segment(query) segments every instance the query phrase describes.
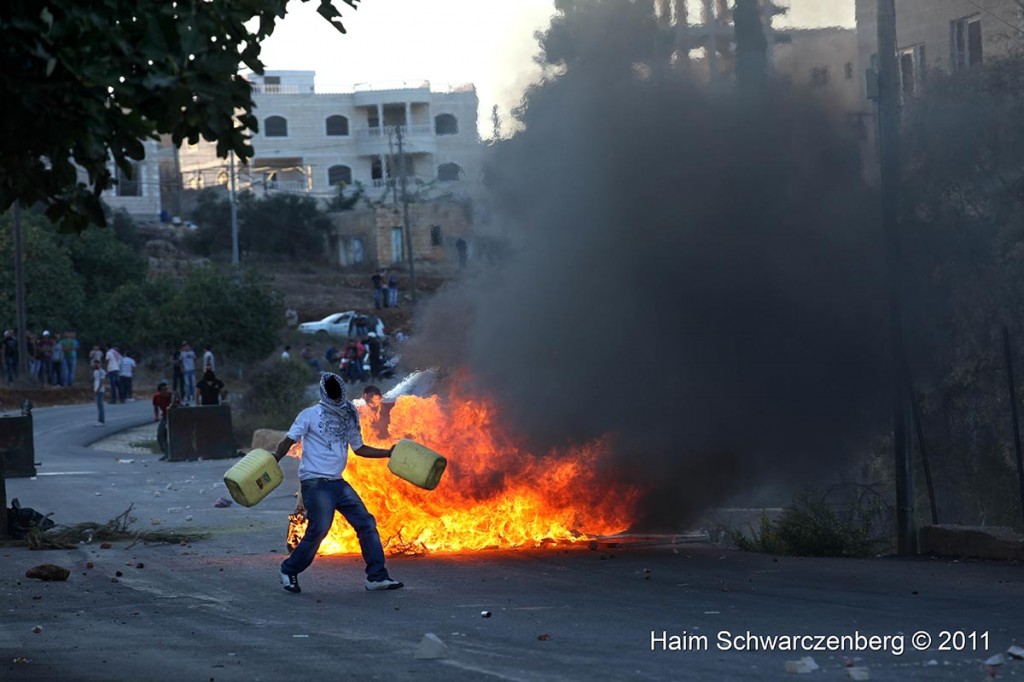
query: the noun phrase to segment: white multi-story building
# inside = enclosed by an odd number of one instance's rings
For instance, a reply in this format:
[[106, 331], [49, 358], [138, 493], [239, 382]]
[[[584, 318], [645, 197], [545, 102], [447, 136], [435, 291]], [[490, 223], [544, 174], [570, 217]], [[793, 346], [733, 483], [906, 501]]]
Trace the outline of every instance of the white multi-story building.
[[[351, 188], [360, 183], [374, 199], [388, 199], [386, 190], [400, 174], [399, 135], [407, 167], [405, 171], [411, 189], [443, 194], [471, 195], [481, 176], [482, 148], [476, 129], [478, 99], [473, 85], [437, 90], [427, 82], [403, 83], [387, 88], [364, 85], [355, 86], [351, 92], [323, 93], [314, 90], [314, 71], [268, 71], [263, 75], [248, 75], [253, 85], [254, 115], [259, 119], [259, 131], [251, 140], [255, 155], [247, 165], [235, 168], [239, 190], [249, 188], [258, 193], [277, 191], [303, 192], [325, 199], [335, 194], [339, 183]], [[202, 142], [180, 149], [179, 164], [183, 187], [192, 189], [229, 184], [229, 161], [216, 157], [214, 144]]]
[[[101, 199], [113, 210], [124, 210], [137, 220], [155, 221], [159, 218], [162, 208], [159, 162], [160, 152], [158, 143], [152, 139], [143, 141], [145, 156], [141, 161], [132, 162], [133, 171], [130, 178], [110, 159], [108, 165], [114, 180], [112, 187], [102, 192]], [[87, 174], [79, 167], [78, 174], [80, 182], [87, 182]]]

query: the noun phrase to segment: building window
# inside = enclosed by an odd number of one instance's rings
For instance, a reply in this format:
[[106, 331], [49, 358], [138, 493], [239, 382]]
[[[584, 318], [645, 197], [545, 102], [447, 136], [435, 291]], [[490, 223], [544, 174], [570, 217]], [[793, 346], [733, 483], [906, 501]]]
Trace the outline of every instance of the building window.
[[430, 235], [432, 246], [441, 246], [443, 243], [443, 238], [442, 227], [439, 225], [435, 225], [431, 227]]
[[909, 48], [901, 49], [898, 53], [898, 62], [901, 93], [904, 99], [914, 96], [919, 93], [924, 82], [925, 70], [925, 45], [918, 45]]
[[281, 80], [280, 76], [265, 76], [263, 80], [264, 92], [272, 94], [279, 93], [280, 91]]
[[287, 128], [287, 120], [280, 116], [270, 116], [265, 119], [264, 124], [264, 133], [266, 137], [287, 137], [288, 133]]
[[349, 125], [348, 120], [345, 116], [337, 115], [332, 115], [326, 119], [326, 136], [349, 136]]
[[351, 168], [345, 165], [333, 165], [328, 170], [328, 184], [331, 186], [335, 186], [339, 184], [350, 185], [352, 184], [352, 172]]
[[983, 56], [981, 20], [980, 15], [964, 18], [951, 22], [951, 57], [953, 70], [960, 70], [982, 64]]
[[394, 226], [391, 230], [391, 257], [392, 263], [401, 263], [404, 259], [403, 236], [403, 231], [401, 226]]
[[437, 177], [439, 181], [446, 182], [453, 182], [461, 179], [462, 169], [456, 163], [446, 163], [439, 166], [437, 170]]
[[458, 133], [458, 123], [456, 117], [450, 114], [442, 114], [435, 117], [435, 135], [453, 135]]
[[115, 174], [117, 182], [117, 188], [116, 195], [119, 197], [138, 197], [142, 196], [141, 189], [141, 184], [139, 176], [140, 168], [137, 163], [130, 162], [131, 170], [130, 178], [119, 166], [115, 164]]
[[824, 87], [828, 85], [830, 81], [829, 66], [823, 66], [816, 68], [811, 68], [811, 74], [810, 83], [812, 87]]

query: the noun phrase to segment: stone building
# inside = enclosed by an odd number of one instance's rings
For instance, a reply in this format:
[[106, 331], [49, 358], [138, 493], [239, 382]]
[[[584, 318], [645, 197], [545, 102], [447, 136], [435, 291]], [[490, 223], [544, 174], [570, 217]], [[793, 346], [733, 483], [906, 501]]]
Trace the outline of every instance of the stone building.
[[[442, 89], [434, 88], [426, 81], [398, 83], [391, 86], [357, 85], [349, 92], [318, 92], [314, 87], [314, 71], [268, 71], [262, 75], [247, 75], [253, 84], [253, 98], [260, 129], [251, 139], [256, 154], [249, 164], [235, 166], [238, 188], [266, 194], [277, 191], [299, 192], [322, 198], [332, 197], [340, 184], [350, 189], [360, 184], [374, 201], [395, 201], [394, 182], [400, 175], [399, 134], [406, 164], [405, 176], [416, 191], [463, 195], [472, 194], [481, 175], [482, 149], [477, 132], [478, 97], [472, 85]], [[229, 184], [230, 161], [217, 158], [214, 144], [202, 142], [180, 149], [178, 164], [184, 188], [196, 189]]]

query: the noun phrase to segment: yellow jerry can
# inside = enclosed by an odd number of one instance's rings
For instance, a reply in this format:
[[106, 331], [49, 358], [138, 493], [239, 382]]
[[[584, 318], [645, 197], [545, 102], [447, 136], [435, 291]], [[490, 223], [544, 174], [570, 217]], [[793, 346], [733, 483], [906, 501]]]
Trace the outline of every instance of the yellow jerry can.
[[252, 507], [262, 500], [284, 480], [284, 475], [274, 455], [263, 449], [253, 449], [225, 473], [224, 481], [231, 496], [238, 504], [248, 507]]
[[445, 457], [418, 443], [407, 439], [401, 439], [396, 444], [389, 460], [388, 467], [392, 473], [417, 486], [431, 491], [436, 488], [447, 465], [447, 461]]

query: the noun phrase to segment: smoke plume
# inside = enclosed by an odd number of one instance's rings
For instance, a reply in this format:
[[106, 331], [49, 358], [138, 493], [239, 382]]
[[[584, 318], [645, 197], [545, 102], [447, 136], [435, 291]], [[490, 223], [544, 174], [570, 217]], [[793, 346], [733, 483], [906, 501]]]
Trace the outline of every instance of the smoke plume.
[[497, 401], [509, 426], [540, 451], [611, 434], [615, 473], [650, 487], [641, 526], [673, 528], [701, 508], [756, 482], [774, 478], [802, 480], [841, 468], [844, 454], [876, 432], [878, 406], [885, 410], [879, 253], [873, 197], [863, 189], [856, 145], [835, 122], [838, 118], [808, 96], [781, 84], [754, 94], [705, 84], [671, 57], [671, 49], [640, 2], [563, 3], [565, 12], [541, 39], [550, 76], [528, 93], [518, 116], [524, 130], [495, 147], [488, 168], [493, 220], [505, 225], [514, 246], [511, 258], [436, 298], [421, 317], [418, 362], [467, 369], [475, 389]]

